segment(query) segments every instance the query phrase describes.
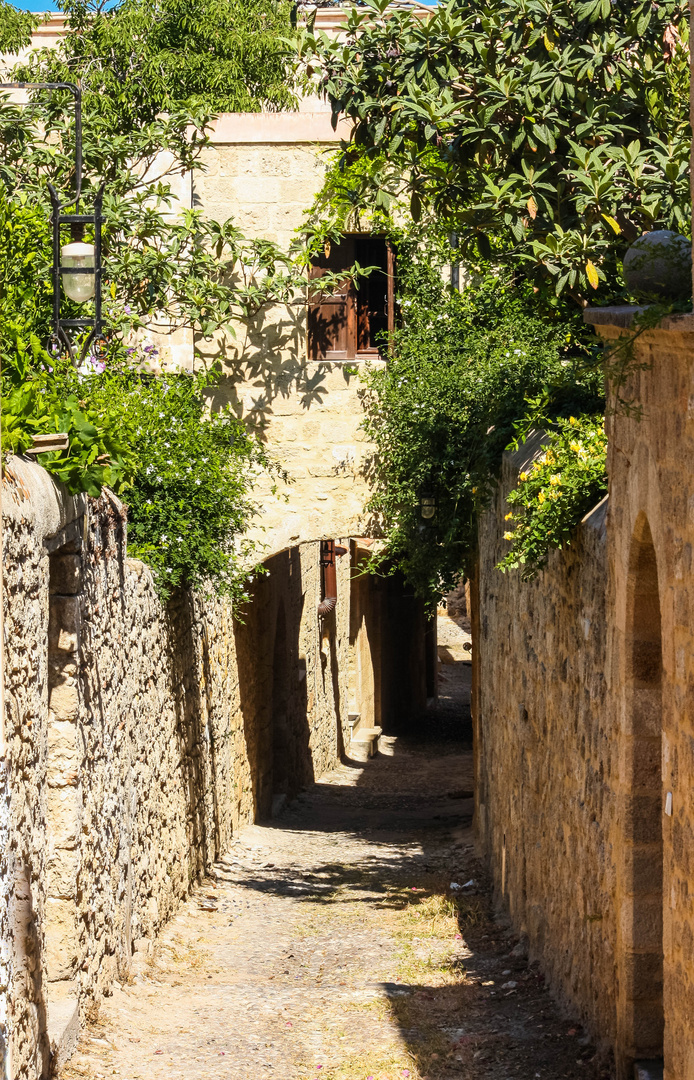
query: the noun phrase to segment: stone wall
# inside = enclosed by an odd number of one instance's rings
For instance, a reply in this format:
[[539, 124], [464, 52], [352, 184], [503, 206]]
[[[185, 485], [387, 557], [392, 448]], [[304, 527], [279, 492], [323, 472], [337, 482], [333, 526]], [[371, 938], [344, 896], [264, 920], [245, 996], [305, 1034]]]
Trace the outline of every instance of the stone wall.
[[474, 709], [476, 748], [476, 821], [481, 842], [492, 867], [497, 900], [508, 910], [517, 931], [527, 937], [531, 956], [538, 959], [554, 991], [578, 1009], [589, 1029], [603, 1039], [615, 1038], [615, 853], [613, 844], [618, 766], [614, 716], [605, 708], [606, 688], [607, 607], [606, 502], [587, 516], [570, 548], [551, 554], [548, 567], [531, 582], [523, 583], [517, 571], [503, 574], [494, 567], [508, 547], [503, 540], [506, 493], [516, 484], [517, 476], [539, 450], [539, 436], [534, 436], [517, 454], [505, 456], [500, 487], [495, 502], [481, 523], [479, 569], [473, 613]]
[[14, 459], [3, 488], [5, 588], [6, 726], [9, 748], [9, 844], [4, 850], [8, 903], [2, 909], [3, 940], [10, 945], [9, 1032], [12, 1078], [45, 1076], [76, 1032], [78, 1020], [143, 953], [194, 882], [224, 849], [240, 824], [269, 817], [285, 800], [336, 763], [349, 737], [350, 555], [338, 560], [338, 608], [322, 621], [316, 611], [321, 598], [320, 543], [305, 544], [274, 556], [254, 583], [252, 600], [240, 623], [226, 601], [182, 594], [165, 607], [156, 595], [148, 568], [125, 555], [125, 512], [113, 495], [94, 500], [70, 498], [37, 466]]
[[618, 345], [627, 364], [620, 396], [638, 408], [608, 410], [609, 513], [602, 504], [584, 521], [575, 543], [565, 552], [552, 554], [547, 570], [529, 585], [493, 569], [503, 549], [503, 496], [522, 464], [518, 455], [505, 461], [501, 493], [481, 527], [479, 575], [474, 613], [477, 822], [481, 839], [492, 863], [497, 893], [558, 991], [579, 1008], [590, 1030], [614, 1047], [618, 1080], [633, 1076], [635, 1061], [664, 1059], [664, 1080], [691, 1080], [694, 1075], [694, 968], [694, 802], [694, 672], [692, 579], [694, 536], [694, 316], [673, 316], [629, 342], [634, 308], [590, 309], [585, 315], [609, 345]]
[[[611, 609], [607, 664], [610, 686], [608, 708], [614, 722], [619, 766], [616, 896], [617, 914], [617, 1052], [620, 1077], [628, 1077], [634, 1058], [664, 1056], [666, 1080], [690, 1080], [694, 1075], [694, 969], [692, 965], [694, 938], [694, 709], [691, 702], [694, 674], [692, 574], [694, 543], [694, 320], [691, 315], [667, 318], [658, 329], [643, 332], [631, 345], [632, 362], [621, 395], [641, 407], [639, 413], [612, 410], [608, 420], [611, 511], [608, 532]], [[589, 311], [587, 317], [609, 344], [626, 335], [635, 311], [617, 308]]]
[[[291, 304], [267, 309], [245, 327], [235, 327], [235, 335], [218, 335], [211, 341], [198, 341], [196, 345], [207, 361], [221, 359], [224, 379], [211, 400], [212, 406], [229, 402], [247, 425], [260, 434], [270, 453], [287, 471], [289, 482], [275, 497], [272, 478], [260, 478], [259, 494], [263, 503], [263, 514], [251, 536], [266, 545], [269, 554], [304, 541], [339, 536], [369, 534], [369, 521], [363, 510], [369, 494], [367, 476], [374, 453], [361, 428], [363, 416], [357, 361], [323, 363], [307, 359], [307, 307], [305, 294]], [[194, 176], [193, 201], [209, 216], [221, 221], [232, 217], [246, 235], [268, 238], [287, 249], [322, 183], [329, 158], [341, 133], [332, 131], [329, 111], [291, 114], [224, 114], [219, 118], [204, 154], [204, 171]]]

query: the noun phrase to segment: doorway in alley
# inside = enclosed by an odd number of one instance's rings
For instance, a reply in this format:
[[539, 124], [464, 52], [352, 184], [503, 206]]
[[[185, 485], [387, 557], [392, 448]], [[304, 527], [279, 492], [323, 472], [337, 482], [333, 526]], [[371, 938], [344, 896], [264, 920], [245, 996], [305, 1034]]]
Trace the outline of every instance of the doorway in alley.
[[289, 703], [287, 640], [287, 631], [284, 604], [281, 600], [278, 607], [273, 655], [272, 728], [272, 816], [279, 812], [289, 793], [290, 773]]
[[623, 802], [621, 813], [623, 834], [620, 926], [622, 936], [619, 977], [619, 1006], [624, 1075], [631, 1075], [634, 1060], [663, 1058], [663, 851], [661, 753], [662, 729], [662, 661], [661, 622], [656, 555], [648, 522], [643, 514], [637, 523], [630, 553], [626, 619], [625, 658], [626, 662], [623, 773]]

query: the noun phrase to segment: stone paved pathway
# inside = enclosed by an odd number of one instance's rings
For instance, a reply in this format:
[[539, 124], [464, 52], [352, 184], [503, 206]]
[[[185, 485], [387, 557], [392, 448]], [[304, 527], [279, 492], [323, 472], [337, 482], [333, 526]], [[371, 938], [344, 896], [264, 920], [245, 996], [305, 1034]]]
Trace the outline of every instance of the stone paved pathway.
[[[543, 986], [541, 972], [528, 966], [505, 922], [492, 918], [484, 877], [473, 851], [470, 747], [458, 742], [433, 740], [383, 740], [381, 755], [364, 765], [344, 765], [324, 777], [269, 825], [249, 827], [168, 926], [151, 958], [130, 983], [113, 992], [62, 1074], [65, 1080], [116, 1077], [126, 1080], [254, 1080], [258, 1077], [288, 1080], [455, 1080], [598, 1079], [610, 1075], [579, 1027], [563, 1018]], [[463, 886], [472, 878], [476, 885], [451, 890], [451, 881]]]

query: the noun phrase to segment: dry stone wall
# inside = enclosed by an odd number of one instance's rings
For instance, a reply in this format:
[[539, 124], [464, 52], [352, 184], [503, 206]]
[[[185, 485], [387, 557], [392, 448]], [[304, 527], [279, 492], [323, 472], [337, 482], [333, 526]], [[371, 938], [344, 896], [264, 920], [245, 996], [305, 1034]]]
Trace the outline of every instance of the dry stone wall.
[[515, 484], [519, 473], [539, 450], [539, 437], [535, 436], [516, 455], [506, 454], [497, 499], [481, 523], [477, 600], [473, 614], [477, 794], [476, 817], [480, 838], [492, 866], [497, 898], [508, 910], [518, 932], [526, 935], [531, 955], [540, 960], [554, 991], [580, 1010], [590, 1030], [605, 1040], [615, 1036], [615, 862], [614, 839], [618, 764], [614, 715], [606, 709], [607, 581], [605, 502], [588, 515], [571, 547], [551, 555], [547, 568], [531, 582], [523, 583], [518, 572], [502, 573], [494, 567], [505, 552], [505, 495]]
[[240, 623], [226, 601], [183, 594], [165, 607], [159, 600], [146, 565], [126, 557], [126, 514], [113, 495], [96, 500], [70, 498], [37, 466], [14, 459], [3, 489], [5, 588], [5, 723], [9, 747], [7, 796], [2, 805], [9, 840], [3, 850], [3, 941], [9, 944], [7, 972], [9, 1015], [0, 1025], [13, 1079], [47, 1076], [64, 1030], [126, 974], [135, 955], [144, 953], [194, 881], [225, 848], [238, 825], [267, 816], [306, 783], [334, 765], [346, 738], [349, 652], [349, 555], [338, 562], [338, 585], [343, 603], [322, 624], [317, 615], [321, 584], [319, 543], [305, 544], [275, 556], [255, 583], [253, 600]]

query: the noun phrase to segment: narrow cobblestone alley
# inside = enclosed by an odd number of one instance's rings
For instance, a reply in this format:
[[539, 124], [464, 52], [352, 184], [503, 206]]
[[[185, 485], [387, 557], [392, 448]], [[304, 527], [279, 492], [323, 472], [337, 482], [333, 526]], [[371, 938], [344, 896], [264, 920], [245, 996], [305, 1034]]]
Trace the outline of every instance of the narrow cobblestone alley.
[[366, 764], [347, 763], [323, 778], [268, 825], [249, 827], [170, 923], [151, 957], [139, 963], [93, 1018], [63, 1076], [155, 1080], [178, 1077], [247, 1080], [261, 1076], [297, 1080], [419, 1080], [456, 1077], [480, 1080], [587, 1078], [593, 1080], [611, 1075], [578, 1025], [561, 1015], [507, 924], [492, 914], [487, 886], [473, 850], [471, 744], [455, 735], [462, 725], [449, 697], [470, 667], [458, 663], [443, 673], [449, 699], [417, 738], [382, 738], [381, 753]]

